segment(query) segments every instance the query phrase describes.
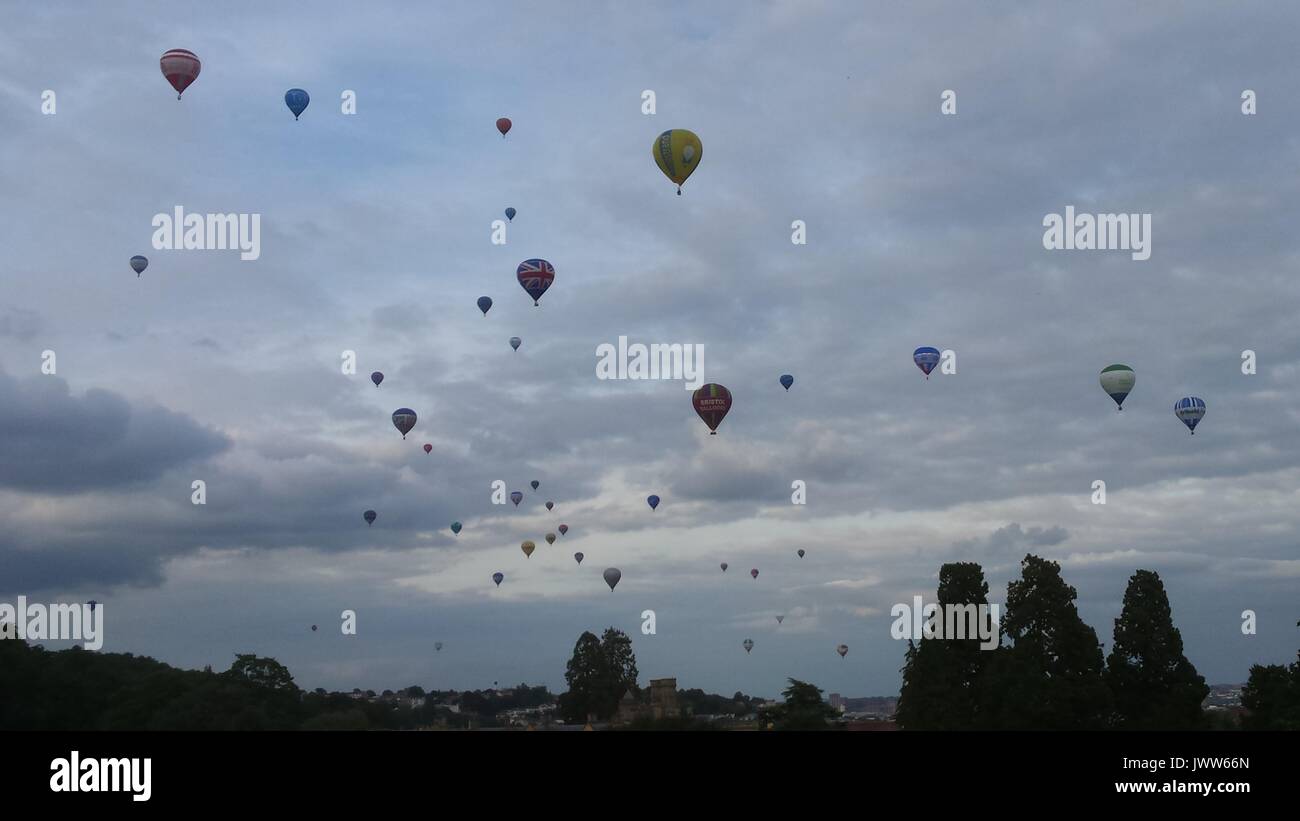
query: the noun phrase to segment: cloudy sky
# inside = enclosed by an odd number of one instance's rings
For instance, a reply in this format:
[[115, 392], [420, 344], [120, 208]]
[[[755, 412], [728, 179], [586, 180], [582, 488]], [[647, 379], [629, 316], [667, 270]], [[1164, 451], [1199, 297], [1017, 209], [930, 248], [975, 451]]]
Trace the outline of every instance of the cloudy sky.
[[[516, 3], [211, 5], [199, 3], [26, 5], [9, 9], [0, 39], [0, 242], [0, 600], [98, 600], [106, 606], [106, 649], [225, 669], [238, 651], [276, 656], [306, 688], [476, 688], [525, 680], [563, 690], [564, 666], [579, 633], [612, 625], [630, 632], [643, 680], [674, 675], [681, 686], [774, 696], [790, 675], [847, 695], [896, 694], [905, 644], [889, 637], [891, 606], [933, 594], [943, 562], [979, 561], [999, 602], [1027, 551], [1055, 559], [1107, 648], [1127, 578], [1140, 567], [1161, 573], [1190, 658], [1211, 683], [1243, 681], [1251, 664], [1293, 660], [1300, 595], [1300, 339], [1294, 226], [1300, 149], [1293, 34], [1300, 12], [1281, 4], [910, 4], [794, 1], [761, 3], [581, 3], [582, 15]], [[730, 388], [735, 406], [714, 437], [695, 415], [682, 381], [598, 381], [595, 349], [618, 339], [705, 346], [705, 378]], [[1152, 256], [1044, 250], [1042, 219], [1065, 210], [1152, 214]], [[153, 250], [151, 219], [180, 205], [188, 211], [261, 214], [261, 252]], [[667, 128], [693, 129], [705, 151], [681, 198], [652, 162], [650, 144]], [[203, 73], [179, 103], [157, 68], [160, 54], [177, 46], [199, 54]], [[551, 260], [558, 276], [537, 308], [515, 281], [515, 266], [530, 256]], [[1096, 383], [1099, 370], [1116, 361], [1134, 367], [1138, 383], [1121, 414]], [[957, 373], [924, 379], [910, 358], [921, 344], [957, 352]], [[1192, 438], [1171, 410], [1185, 394], [1204, 397], [1209, 412]], [[307, 88], [313, 102], [297, 123], [282, 102], [287, 88]], [[519, 508], [491, 504], [494, 479], [526, 493]], [[388, 419], [402, 405], [420, 414], [405, 442]], [[491, 244], [491, 222], [515, 206], [505, 245]], [[358, 636], [339, 634], [341, 610], [358, 612]], [[1258, 612], [1258, 636], [1241, 635], [1242, 610]], [[1241, 114], [1242, 90], [1258, 94], [1258, 115]], [[944, 89], [957, 92], [957, 115], [939, 113]], [[807, 506], [790, 504], [793, 481], [807, 482]], [[190, 504], [192, 481], [206, 481], [207, 505]], [[640, 634], [644, 609], [656, 611], [657, 635]], [[791, 244], [792, 221], [807, 222], [807, 245]], [[572, 529], [551, 547], [541, 537], [563, 521]], [[342, 90], [356, 91], [356, 115], [340, 113]], [[612, 594], [600, 576], [611, 565], [624, 575]], [[1258, 373], [1242, 374], [1244, 349], [1258, 353]], [[1107, 482], [1107, 504], [1091, 504], [1093, 481]], [[43, 90], [56, 92], [57, 114], [41, 114]], [[134, 253], [151, 258], [141, 278], [127, 264]], [[346, 350], [357, 352], [357, 374], [340, 372]], [[657, 113], [641, 113], [645, 89], [656, 92]], [[44, 350], [56, 352], [56, 374], [41, 373]], [[515, 123], [504, 141], [493, 126], [500, 115]]]

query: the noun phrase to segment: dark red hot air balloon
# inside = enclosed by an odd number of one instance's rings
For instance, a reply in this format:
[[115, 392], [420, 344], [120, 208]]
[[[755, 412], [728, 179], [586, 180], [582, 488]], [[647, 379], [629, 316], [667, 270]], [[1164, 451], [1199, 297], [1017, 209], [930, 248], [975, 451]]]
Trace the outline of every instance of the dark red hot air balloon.
[[163, 54], [160, 60], [160, 67], [164, 76], [178, 93], [178, 101], [186, 89], [192, 84], [199, 75], [201, 68], [201, 62], [194, 53], [184, 49], [171, 49]]
[[716, 435], [716, 428], [720, 425], [732, 406], [732, 395], [725, 387], [715, 383], [709, 383], [696, 390], [693, 394], [692, 401], [695, 411], [710, 429], [712, 435]]
[[497, 128], [504, 138], [508, 131], [511, 129], [512, 123], [509, 118], [501, 117], [496, 122], [496, 126]]
[[432, 452], [432, 445], [429, 443], [427, 443], [422, 446], [427, 455]]

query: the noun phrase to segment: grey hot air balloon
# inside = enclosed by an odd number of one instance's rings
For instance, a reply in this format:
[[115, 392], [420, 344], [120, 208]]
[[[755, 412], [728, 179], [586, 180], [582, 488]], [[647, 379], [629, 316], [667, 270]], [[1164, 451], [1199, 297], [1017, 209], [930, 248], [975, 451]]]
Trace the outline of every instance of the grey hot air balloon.
[[130, 267], [136, 272], [138, 277], [147, 267], [149, 263], [148, 259], [141, 255], [136, 255], [130, 258]]
[[574, 554], [575, 561], [580, 565], [584, 559], [584, 555], [581, 551]]
[[778, 620], [778, 624], [782, 624], [784, 616], [782, 613], [782, 615], [777, 615], [776, 617], [777, 622]]
[[443, 645], [442, 642], [435, 642], [435, 650], [439, 652], [442, 648]]
[[745, 639], [742, 645], [748, 654], [752, 649], [754, 642], [750, 639]]
[[603, 574], [604, 579], [612, 592], [621, 579], [621, 571], [616, 568], [607, 568]]
[[849, 649], [846, 644], [840, 644], [836, 649], [843, 659], [846, 655]]

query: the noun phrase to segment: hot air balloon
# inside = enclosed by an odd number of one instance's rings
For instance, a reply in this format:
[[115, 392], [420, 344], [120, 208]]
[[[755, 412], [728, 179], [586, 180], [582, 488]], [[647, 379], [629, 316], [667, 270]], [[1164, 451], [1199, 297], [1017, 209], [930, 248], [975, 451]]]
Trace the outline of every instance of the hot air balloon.
[[491, 298], [486, 296], [481, 296], [477, 301], [477, 305], [485, 316], [490, 308], [492, 307], [493, 302]]
[[556, 539], [556, 534], [552, 532], [546, 534], [545, 538], [548, 544], [553, 544]]
[[372, 510], [366, 510], [363, 514], [363, 519], [367, 522], [368, 526], [373, 524], [377, 517], [376, 511]]
[[512, 337], [509, 339], [509, 343], [513, 349], [517, 351], [521, 344], [522, 340], [518, 337]]
[[555, 270], [551, 263], [543, 259], [533, 258], [520, 263], [517, 269], [517, 279], [526, 292], [534, 299], [535, 306], [540, 306], [538, 301], [551, 285], [555, 276]]
[[621, 571], [616, 568], [607, 568], [602, 574], [612, 593], [621, 578]]
[[515, 208], [511, 207], [507, 207], [504, 212], [507, 217], [509, 221], [512, 221], [517, 212]]
[[530, 540], [526, 540], [521, 543], [521, 549], [524, 553], [526, 557], [530, 557], [536, 547], [534, 542]]
[[578, 552], [574, 554], [575, 561], [580, 565], [583, 560], [584, 556], [583, 552]]
[[385, 378], [383, 372], [376, 371], [371, 374], [370, 378], [377, 388], [382, 382]]
[[776, 620], [778, 621], [778, 624], [782, 624], [784, 616], [785, 615], [781, 614], [776, 616]]
[[318, 630], [318, 626], [313, 624], [312, 626], [311, 624], [311, 629], [314, 633]]
[[728, 567], [728, 563], [724, 562], [723, 561], [720, 565], [721, 570], [725, 573]]
[[510, 498], [513, 503], [517, 507], [522, 500], [523, 496], [522, 492], [515, 491], [510, 494]]
[[171, 49], [163, 54], [160, 60], [160, 67], [164, 76], [178, 93], [178, 101], [186, 89], [192, 84], [199, 75], [201, 68], [201, 62], [194, 53], [184, 49]]
[[130, 267], [136, 272], [138, 277], [147, 267], [149, 263], [147, 258], [141, 255], [136, 255], [130, 258]]
[[417, 416], [415, 412], [408, 408], [400, 408], [392, 413], [392, 420], [394, 425], [402, 434], [404, 440], [408, 432], [415, 426], [417, 420]]
[[927, 380], [929, 375], [940, 360], [941, 354], [939, 350], [933, 347], [919, 347], [914, 352], [914, 362], [918, 368], [920, 368], [926, 376]]
[[732, 404], [732, 396], [728, 389], [721, 385], [712, 382], [701, 387], [694, 392], [692, 398], [692, 403], [697, 413], [710, 429], [711, 435], [716, 435], [716, 429], [721, 423], [729, 411]]
[[512, 127], [511, 119], [502, 117], [496, 121], [496, 126], [498, 130], [504, 138], [507, 133]]
[[554, 505], [553, 501], [546, 501], [545, 505], [548, 511], [554, 510], [553, 509]]
[[651, 495], [647, 497], [647, 502], [652, 509], [652, 511], [656, 509], [660, 502], [660, 498], [656, 495]]
[[567, 525], [562, 523], [558, 526], [558, 530], [561, 536], [566, 535], [569, 529]]
[[442, 642], [435, 642], [435, 651], [440, 652], [443, 646]]
[[423, 448], [426, 454], [430, 454], [433, 446], [429, 443], [425, 443]]
[[1175, 414], [1188, 428], [1193, 436], [1195, 428], [1206, 413], [1206, 403], [1201, 398], [1189, 396], [1181, 399], [1175, 404]]
[[848, 651], [848, 646], [844, 644], [840, 644], [836, 649], [843, 659], [845, 657]]
[[748, 655], [753, 647], [754, 643], [751, 639], [747, 639], [742, 642], [742, 644]]
[[697, 167], [702, 156], [702, 145], [699, 139], [693, 132], [683, 129], [672, 129], [661, 133], [652, 146], [652, 155], [660, 170], [673, 182], [678, 186], [677, 193], [681, 195], [681, 186]]
[[461, 530], [463, 526], [459, 521], [454, 521], [450, 526], [451, 531], [455, 534], [458, 535]]
[[308, 106], [310, 99], [308, 93], [304, 90], [295, 88], [287, 91], [284, 98], [287, 106], [295, 116], [296, 121], [301, 114]]
[[492, 575], [493, 580], [498, 588], [504, 578], [504, 574], [500, 572], [497, 572]]
[[530, 485], [534, 491], [538, 490], [540, 484], [539, 480], [531, 480]]
[[756, 579], [758, 577], [759, 573], [760, 572], [756, 569], [751, 569], [750, 573], [752, 578]]
[[805, 555], [805, 550], [800, 548], [797, 552], [798, 557], [802, 559]]
[[788, 374], [783, 374], [779, 379], [781, 385], [788, 391], [794, 381], [793, 375]]
[[1114, 364], [1105, 368], [1100, 375], [1100, 383], [1102, 388], [1117, 404], [1118, 410], [1122, 411], [1122, 403], [1135, 385], [1135, 374], [1131, 367], [1120, 364]]

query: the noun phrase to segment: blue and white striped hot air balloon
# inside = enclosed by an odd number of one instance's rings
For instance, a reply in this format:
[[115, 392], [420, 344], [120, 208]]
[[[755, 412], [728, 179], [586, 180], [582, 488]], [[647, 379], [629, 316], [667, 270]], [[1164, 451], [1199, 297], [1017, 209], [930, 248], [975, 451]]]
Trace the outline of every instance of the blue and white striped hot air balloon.
[[1206, 413], [1206, 403], [1198, 397], [1190, 396], [1180, 399], [1175, 405], [1175, 414], [1188, 428], [1193, 436], [1195, 429]]

